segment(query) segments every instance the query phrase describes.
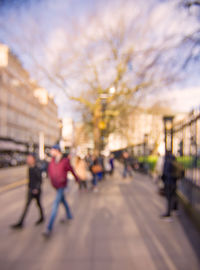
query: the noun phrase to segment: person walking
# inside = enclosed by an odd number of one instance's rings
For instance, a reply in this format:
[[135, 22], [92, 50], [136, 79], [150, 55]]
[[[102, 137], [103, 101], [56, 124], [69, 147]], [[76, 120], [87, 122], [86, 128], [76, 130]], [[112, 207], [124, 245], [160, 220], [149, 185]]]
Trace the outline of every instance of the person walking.
[[42, 173], [41, 169], [37, 166], [36, 162], [36, 158], [34, 154], [29, 154], [27, 157], [28, 173], [28, 186], [27, 199], [26, 203], [25, 208], [19, 222], [11, 226], [12, 229], [19, 229], [23, 227], [25, 218], [32, 200], [35, 199], [39, 210], [40, 216], [39, 220], [34, 224], [38, 225], [44, 222], [44, 214], [43, 209], [41, 203], [41, 193], [42, 177]]
[[68, 183], [67, 175], [70, 171], [74, 176], [77, 182], [79, 183], [79, 179], [71, 165], [70, 162], [69, 158], [64, 158], [61, 152], [60, 146], [57, 144], [52, 147], [51, 152], [52, 159], [48, 167], [48, 175], [51, 181], [52, 186], [56, 189], [56, 197], [54, 203], [53, 201], [53, 206], [51, 214], [46, 230], [43, 234], [46, 238], [50, 236], [53, 229], [54, 222], [56, 218], [58, 210], [59, 204], [61, 203], [64, 205], [66, 212], [67, 219], [69, 220], [73, 218], [70, 208], [65, 198], [65, 194], [64, 193]]
[[126, 178], [128, 174], [131, 178], [132, 174], [131, 161], [131, 159], [128, 152], [126, 151], [124, 152], [123, 153], [123, 162], [124, 166], [123, 173], [123, 178]]
[[105, 157], [101, 154], [100, 154], [97, 159], [98, 161], [98, 163], [101, 167], [101, 171], [98, 173], [99, 181], [103, 180], [105, 176]]
[[110, 170], [110, 175], [112, 175], [114, 171], [114, 167], [115, 169], [114, 164], [114, 156], [112, 153], [109, 158]]
[[75, 169], [76, 173], [80, 180], [80, 190], [85, 189], [87, 189], [87, 164], [85, 160], [80, 158], [81, 157], [77, 157], [75, 164]]
[[98, 187], [97, 189], [98, 183], [98, 182], [102, 180], [102, 172], [103, 170], [101, 166], [97, 157], [95, 156], [93, 156], [93, 162], [91, 168], [92, 175], [93, 177], [92, 183], [93, 187], [93, 191], [96, 192], [98, 192]]

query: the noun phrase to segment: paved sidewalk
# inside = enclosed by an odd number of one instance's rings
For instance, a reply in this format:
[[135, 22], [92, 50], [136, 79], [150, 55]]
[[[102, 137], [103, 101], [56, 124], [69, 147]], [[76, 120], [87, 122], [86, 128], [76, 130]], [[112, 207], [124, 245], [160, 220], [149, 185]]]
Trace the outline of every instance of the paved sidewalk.
[[[64, 213], [61, 207], [52, 237], [48, 241], [40, 237], [44, 227], [34, 227], [33, 223], [37, 217], [37, 209], [32, 206], [26, 222], [26, 227], [21, 231], [11, 231], [7, 226], [20, 216], [24, 201], [25, 187], [11, 191], [0, 196], [0, 203], [3, 207], [0, 216], [0, 270], [21, 270], [25, 269], [34, 270], [61, 270], [65, 269], [74, 270], [177, 270], [200, 270], [199, 260], [200, 256], [200, 236], [183, 212], [180, 217], [175, 217], [172, 223], [165, 222], [159, 219], [159, 215], [164, 211], [164, 199], [157, 195], [155, 187], [148, 177], [135, 174], [133, 179], [123, 180], [117, 171], [114, 176], [101, 183], [99, 193], [87, 192], [80, 193], [73, 185], [68, 195], [75, 217], [71, 224], [60, 224], [59, 219]], [[54, 193], [49, 185], [45, 183], [43, 199], [47, 216], [49, 216]]]

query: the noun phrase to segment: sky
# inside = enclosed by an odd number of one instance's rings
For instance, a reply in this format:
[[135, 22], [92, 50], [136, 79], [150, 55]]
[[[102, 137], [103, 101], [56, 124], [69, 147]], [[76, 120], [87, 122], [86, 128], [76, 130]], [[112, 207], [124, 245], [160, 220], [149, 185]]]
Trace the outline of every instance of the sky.
[[[59, 115], [77, 118], [76, 105], [67, 99], [66, 95], [48, 79], [40, 71], [36, 66], [43, 65], [51, 74], [57, 68], [61, 74], [67, 78], [64, 85], [67, 93], [78, 93], [84, 90], [84, 86], [81, 82], [81, 77], [83, 73], [91, 76], [88, 71], [82, 68], [87, 60], [86, 54], [92, 53], [93, 60], [99, 63], [100, 78], [107, 85], [113, 73], [113, 65], [106, 66], [107, 71], [105, 74], [105, 65], [101, 64], [110, 53], [103, 49], [99, 38], [102, 34], [102, 25], [105, 32], [109, 29], [114, 30], [117, 26], [117, 21], [122, 18], [130, 32], [130, 37], [126, 39], [124, 49], [132, 43], [135, 43], [136, 50], [150, 46], [157, 46], [164, 38], [175, 35], [174, 45], [177, 44], [179, 38], [192, 32], [199, 27], [198, 15], [196, 11], [192, 15], [182, 8], [178, 9], [178, 0], [169, 1], [159, 0], [123, 1], [123, 7], [120, 0], [59, 0], [55, 1], [51, 0], [0, 0], [0, 41], [8, 45], [17, 55], [22, 62], [24, 67], [30, 72], [32, 78], [37, 79], [42, 86], [55, 96], [55, 100], [59, 107]], [[161, 92], [155, 97], [159, 100], [168, 100], [177, 111], [190, 110], [200, 104], [200, 69], [199, 60], [188, 64], [186, 68], [179, 71], [180, 80], [171, 86], [169, 95], [169, 87], [165, 87], [167, 91]], [[181, 62], [188, 52], [190, 45], [188, 44], [176, 50], [168, 52], [167, 56], [162, 55], [163, 69], [175, 69]], [[70, 62], [72, 55], [77, 58], [75, 64]], [[171, 56], [171, 66], [165, 64]], [[142, 60], [137, 59], [138, 63], [137, 67], [141, 67]], [[90, 44], [86, 37], [96, 40]], [[198, 55], [200, 51], [198, 46], [196, 53]], [[61, 67], [67, 61], [68, 66]], [[153, 95], [152, 102], [156, 101]]]

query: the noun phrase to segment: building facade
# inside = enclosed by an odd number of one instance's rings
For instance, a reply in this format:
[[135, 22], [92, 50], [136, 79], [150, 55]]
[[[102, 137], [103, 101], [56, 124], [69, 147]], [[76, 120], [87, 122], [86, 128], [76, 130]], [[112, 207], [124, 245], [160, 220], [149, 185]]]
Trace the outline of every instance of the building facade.
[[164, 136], [164, 126], [163, 117], [166, 115], [174, 115], [174, 121], [177, 121], [181, 119], [185, 116], [185, 113], [179, 113], [172, 111], [168, 108], [159, 107], [157, 108], [152, 108], [149, 110], [147, 110], [140, 108], [135, 109], [128, 119], [128, 124], [124, 134], [116, 132], [110, 135], [108, 142], [108, 147], [110, 151], [114, 151], [125, 148], [129, 146], [135, 146], [135, 155], [143, 154], [145, 149], [144, 148], [144, 143], [145, 141], [147, 154], [155, 154], [159, 153], [163, 155], [165, 153]]
[[44, 141], [44, 145], [50, 146], [59, 140], [59, 120], [57, 114], [57, 107], [53, 99], [48, 94], [46, 90], [38, 86], [36, 82], [32, 80], [27, 72], [14, 54], [7, 50], [7, 62], [3, 56], [4, 64], [0, 65], [0, 142], [0, 151], [13, 150], [22, 151], [26, 152], [26, 145], [31, 151], [31, 148], [38, 148], [42, 136]]

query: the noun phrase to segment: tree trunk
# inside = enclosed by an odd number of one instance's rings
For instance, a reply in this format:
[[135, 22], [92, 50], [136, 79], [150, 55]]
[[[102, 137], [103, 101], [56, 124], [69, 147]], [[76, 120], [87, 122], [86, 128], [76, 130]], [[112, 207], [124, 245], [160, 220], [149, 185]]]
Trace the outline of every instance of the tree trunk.
[[94, 153], [95, 155], [99, 155], [100, 145], [100, 136], [99, 121], [99, 117], [96, 115], [94, 115], [93, 118], [93, 133], [94, 149]]

